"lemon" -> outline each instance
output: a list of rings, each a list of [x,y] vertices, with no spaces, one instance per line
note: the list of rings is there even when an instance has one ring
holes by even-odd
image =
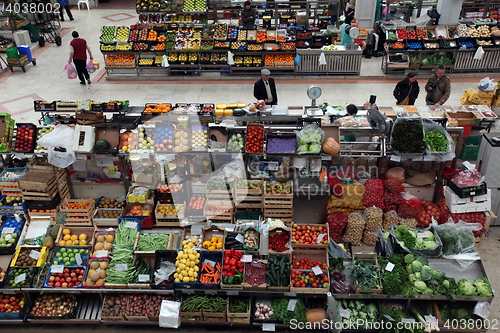
[[[183,246],[187,245],[187,241],[183,241],[182,244]]]
[[[182,250],[178,252],[178,256],[182,256],[184,253]]]
[[[182,270],[186,269],[186,265],[185,264],[181,264],[180,263],[179,268],[181,268],[181,270]]]
[[[188,274],[186,270],[182,270],[181,272],[182,276],[187,276]]]
[[[179,262],[182,264],[186,264],[187,260],[183,258],[183,260],[182,258]]]
[[[194,266],[193,269],[195,272],[198,272],[199,270],[198,266]]]
[[[63,240],[66,241],[70,240],[71,239],[71,235],[64,235]]]
[[[179,274],[178,273],[174,273],[174,279],[178,279]]]
[[[194,238],[190,241],[194,244],[198,241],[196,240],[198,239]]]
[[[62,235],[69,235],[71,232],[71,230],[66,228],[67,229],[63,229],[62,233],[64,234]]]
[[[199,259],[200,257],[200,253],[196,253],[195,257],[197,258],[195,259]]]
[[[177,273],[181,273],[182,271],[183,270],[179,267],[177,267],[176,271]]]
[[[183,259],[188,259],[189,257],[189,255],[188,254],[184,254],[183,257]]]
[[[190,278],[188,277],[184,277],[183,280],[183,282],[189,282],[190,280]]]
[[[181,280],[179,279],[175,279],[175,282],[181,282]]]
[[[196,256],[194,254],[190,254],[189,257],[190,260],[192,261],[196,259]]]
[[[198,259],[197,259],[195,260],[195,264],[197,264],[201,261]]]

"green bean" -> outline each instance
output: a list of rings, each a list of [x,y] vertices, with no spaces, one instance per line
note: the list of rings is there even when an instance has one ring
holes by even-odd
[[[131,249],[133,247],[137,233],[137,228],[131,228],[125,227],[126,223],[131,221],[125,219],[121,221],[115,234],[115,239],[114,248],[113,252],[117,248]]]
[[[169,238],[169,234],[140,234],[138,240],[136,251],[146,251],[165,250],[168,248]]]

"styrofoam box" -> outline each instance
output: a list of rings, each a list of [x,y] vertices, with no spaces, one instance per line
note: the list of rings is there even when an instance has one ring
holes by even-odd
[[[491,209],[491,191],[488,191],[487,194],[465,198],[461,198],[452,191],[448,186],[444,186],[444,195],[446,199],[446,203],[451,213],[459,213],[478,212],[482,212],[487,211]]]

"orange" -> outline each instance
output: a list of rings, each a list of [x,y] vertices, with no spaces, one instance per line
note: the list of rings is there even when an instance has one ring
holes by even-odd
[[[64,234],[62,235],[69,235],[71,233],[70,229],[66,229],[68,228],[64,229],[63,229],[62,233]]]
[[[71,240],[71,235],[67,234],[63,237],[64,242],[65,241]]]

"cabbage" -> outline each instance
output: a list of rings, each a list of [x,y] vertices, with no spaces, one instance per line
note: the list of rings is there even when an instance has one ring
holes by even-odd
[[[426,283],[422,281],[415,281],[414,284],[414,286],[417,292],[422,293],[425,291],[426,291],[427,287]]]
[[[477,291],[477,295],[483,297],[489,297],[493,296],[491,286],[487,278],[482,278],[484,279],[476,280],[474,283],[474,285]]]
[[[300,145],[297,150],[298,153],[307,153],[308,151],[308,146],[306,145]]]
[[[472,296],[476,295],[476,288],[470,279],[464,278],[458,282],[458,290],[457,290],[459,294],[467,296]]]
[[[321,149],[321,145],[319,144],[310,144],[309,147],[308,152],[311,153],[319,153]]]

